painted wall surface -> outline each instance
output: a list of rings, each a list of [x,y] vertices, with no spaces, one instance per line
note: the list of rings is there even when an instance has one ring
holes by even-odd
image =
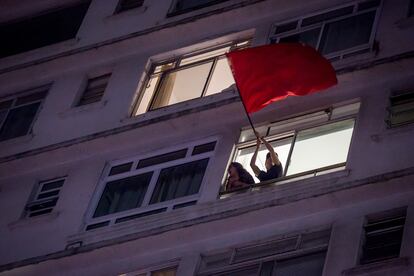
[[[289,118],[355,100],[361,102],[345,170],[310,179],[300,180],[218,199],[226,170],[241,129],[249,125],[234,87],[212,96],[181,103],[130,118],[131,109],[142,85],[144,71],[151,62],[241,38],[252,38],[252,45],[268,44],[268,35],[274,23],[346,4],[353,1],[253,1],[231,0],[199,10],[172,17],[166,17],[172,1],[146,0],[143,7],[113,16],[117,0],[93,0],[78,34],[79,39],[45,47],[0,60],[0,99],[39,85],[52,84],[30,135],[0,142],[0,275],[118,275],[174,261],[178,262],[178,275],[195,275],[200,261],[200,254],[322,226],[332,229],[324,275],[340,275],[358,264],[361,245],[362,228],[366,215],[400,207],[407,206],[407,217],[400,257],[412,260],[414,249],[414,171],[413,124],[391,129],[385,124],[390,93],[414,88],[413,30],[414,20],[407,17],[408,0],[383,0],[376,35],[380,52],[352,57],[333,64],[338,70],[338,85],[325,92],[303,97],[292,97],[272,105],[251,116],[257,125]],[[197,205],[152,216],[137,221],[85,232],[85,227],[91,220],[89,215],[103,176],[103,172],[109,162],[163,152],[210,138],[218,139],[214,157],[206,172]],[[24,218],[24,209],[36,183],[42,180],[67,176],[56,206],[51,214],[30,218]],[[97,72],[113,72],[101,102],[87,106],[73,107],[86,79]],[[0,11],[0,23],[56,6],[56,1],[44,1],[22,7],[23,2],[5,1],[11,12]],[[414,275],[414,267],[410,265],[390,265],[380,270],[368,269],[363,275]],[[83,243],[79,249],[67,248],[79,241]]]

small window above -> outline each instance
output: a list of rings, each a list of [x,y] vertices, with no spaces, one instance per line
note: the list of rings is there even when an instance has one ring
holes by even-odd
[[[39,216],[44,214],[51,213],[57,202],[59,197],[60,190],[64,183],[65,179],[64,178],[61,178],[48,181],[43,181],[38,184],[37,188],[32,200],[26,205],[26,215],[29,217]]]
[[[386,121],[389,127],[396,127],[412,123],[414,122],[414,90],[409,92],[403,93],[396,95],[390,96],[390,103],[388,109],[388,118]]]
[[[313,15],[297,18],[296,20],[274,24],[271,31],[270,40],[271,43],[288,42],[300,42],[312,46],[332,61],[363,53],[369,52],[373,49],[374,45],[375,32],[377,19],[379,15],[380,0],[372,0],[370,1],[356,1],[355,3],[342,7]]]
[[[408,12],[408,16],[410,17],[414,16],[414,0],[410,0]]]
[[[168,16],[173,16],[181,14],[206,7],[209,6],[223,2],[227,1],[229,0],[174,0]]]
[[[80,106],[98,102],[102,99],[103,95],[108,83],[111,74],[108,74],[89,79],[87,83],[86,87],[77,105],[78,106]]]
[[[29,18],[25,18],[19,21],[2,24],[0,26],[0,36],[2,39],[2,43],[0,53],[0,58],[20,53],[70,39],[75,37],[80,27],[84,17],[89,7],[90,1],[78,1],[78,4],[51,11],[47,11],[43,14]]]
[[[403,234],[406,217],[406,208],[401,209],[392,210],[385,213],[368,216],[364,229],[364,241],[360,263],[363,264],[371,263],[392,258],[396,258],[399,257]]]
[[[142,5],[143,7],[144,0],[120,0],[118,3],[115,13],[120,13],[129,10],[141,7]]]

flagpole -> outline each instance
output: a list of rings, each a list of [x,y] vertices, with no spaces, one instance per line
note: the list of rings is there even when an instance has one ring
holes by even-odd
[[[243,107],[249,122],[255,135],[256,135],[256,131],[250,116],[248,112],[242,96],[240,92],[239,88],[237,84],[237,82],[235,82],[236,88],[239,95],[241,99],[241,101],[243,105]]]

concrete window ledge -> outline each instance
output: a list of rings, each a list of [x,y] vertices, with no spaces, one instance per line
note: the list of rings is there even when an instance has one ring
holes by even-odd
[[[374,263],[362,265],[357,266],[343,271],[342,275],[346,276],[361,275],[371,275],[371,273],[376,272],[398,268],[408,267],[410,263],[409,258],[405,257],[402,257],[398,258],[390,259]]]
[[[59,117],[64,118],[74,116],[82,113],[89,112],[102,109],[107,103],[107,101],[105,100],[101,100],[101,101],[85,105],[79,106],[77,106],[59,113],[58,114]]]

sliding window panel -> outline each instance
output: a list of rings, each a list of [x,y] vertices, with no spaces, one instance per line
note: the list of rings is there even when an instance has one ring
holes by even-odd
[[[25,135],[29,133],[31,125],[38,110],[41,102],[31,104],[22,106],[10,110],[8,114],[0,131],[0,141],[1,141]]]
[[[151,179],[153,172],[147,173],[118,180],[112,181],[107,183],[94,214],[94,217],[98,217],[114,213],[136,208],[140,207],[141,205],[147,190],[147,188]]]
[[[151,109],[154,109],[197,98],[201,97],[207,81],[208,76],[213,64],[213,60],[209,62],[171,72],[164,75],[160,86],[153,101]]]
[[[324,167],[341,163],[346,162],[349,148],[354,127],[354,120],[351,119],[321,126],[305,130],[298,132],[287,173],[287,175],[291,175],[313,170]]]
[[[324,32],[322,38],[320,49],[323,54],[328,54],[362,45],[369,44],[375,17],[376,11],[366,13],[362,14],[341,20],[326,24]]]
[[[152,204],[190,195],[197,194],[200,188],[209,159],[200,160],[168,168],[161,170],[150,204]]]
[[[276,263],[276,273],[272,275],[281,276],[289,276],[293,275],[298,276],[320,276],[322,275],[325,259],[326,252],[321,252],[323,253],[318,253],[289,259],[280,261]]]
[[[223,90],[230,87],[235,82],[230,68],[226,58],[222,58],[217,61],[217,62],[214,68],[205,96],[221,92]]]

